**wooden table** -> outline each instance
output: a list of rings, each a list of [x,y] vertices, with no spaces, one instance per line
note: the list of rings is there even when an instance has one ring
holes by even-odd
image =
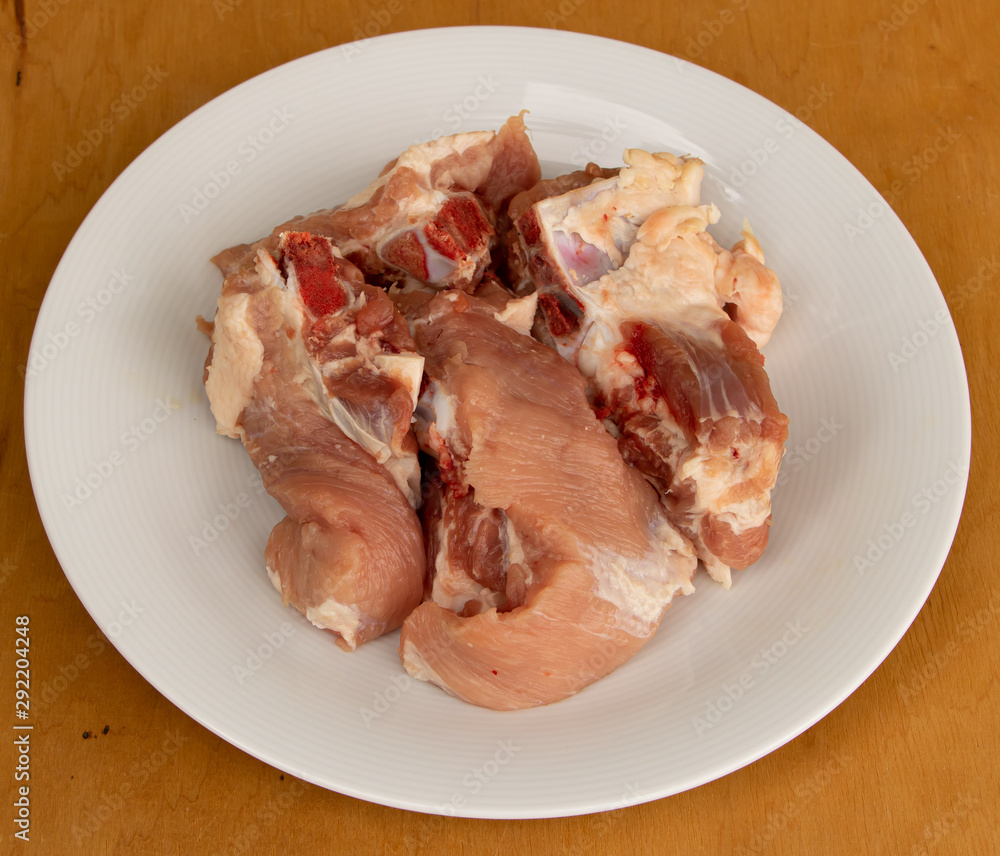
[[[13,841],[14,753],[4,750],[2,852],[71,853],[741,853],[986,853],[999,851],[1000,655],[995,562],[1000,455],[988,452],[1000,407],[989,365],[999,357],[989,320],[997,284],[1000,211],[1000,27],[986,0],[947,6],[932,0],[820,3],[691,0],[682,4],[564,0],[507,3],[508,12],[469,0],[263,3],[258,0],[156,0],[133,4],[121,1],[10,0],[0,10],[0,151],[2,155],[2,288],[0,478],[3,508],[0,554],[1,626],[10,630],[17,614],[30,614],[36,682],[66,677],[66,689],[37,719],[32,750],[32,843]],[[545,821],[483,821],[425,816],[369,804],[293,780],[227,744],[168,703],[108,645],[62,575],[33,504],[23,448],[22,374],[34,321],[56,263],[86,214],[117,175],[160,134],[209,99],[267,68],[363,34],[373,20],[381,33],[452,24],[516,24],[600,34],[689,58],[795,111],[817,92],[829,93],[807,122],[849,158],[888,199],[923,250],[951,307],[968,368],[977,445],[963,518],[940,580],[910,631],[881,667],[847,701],[802,736],[751,766],[688,793],[603,814]],[[150,68],[168,71],[170,84],[156,87],[96,145],[81,167],[61,177],[53,165],[102,120],[114,98],[140,84]],[[14,683],[12,645],[4,645],[1,670],[6,700]],[[942,132],[951,141],[930,164],[920,158]],[[124,779],[134,782],[134,794],[116,804]]]

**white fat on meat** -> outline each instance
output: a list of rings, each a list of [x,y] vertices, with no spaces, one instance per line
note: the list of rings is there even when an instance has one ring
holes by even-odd
[[[542,243],[548,247],[550,256],[560,267],[569,285],[584,285],[623,264],[640,226],[655,212],[668,206],[697,204],[704,167],[698,159],[683,159],[668,153],[651,153],[637,149],[627,149],[624,155],[626,165],[615,178],[600,180],[560,195],[541,200],[534,205]]]
[[[530,334],[535,317],[538,295],[536,291],[522,298],[513,298],[509,300],[503,310],[497,311],[493,316],[500,322],[525,335]]]
[[[404,353],[396,354],[381,353],[372,356],[372,363],[378,368],[381,373],[398,381],[409,391],[414,408],[416,407],[423,373],[424,358],[418,354],[413,353],[409,354]]]
[[[415,679],[435,684],[450,694],[455,695],[449,689],[447,683],[429,666],[421,655],[418,646],[410,641],[403,641],[400,650],[400,658],[407,672]]]
[[[698,237],[709,225],[719,220],[719,210],[713,205],[677,206],[661,210],[647,220],[636,232],[636,241],[623,265],[611,274],[587,285],[573,289],[572,294],[583,303],[589,321],[611,318],[671,319],[690,314],[693,322],[707,321],[724,315],[714,292],[714,276],[716,257],[712,247]],[[684,255],[665,252],[667,246],[676,239],[690,240],[690,247]],[[696,313],[704,313],[702,319]]]
[[[689,573],[679,569],[675,559],[676,555],[690,549],[684,538],[664,519],[652,521],[651,530],[652,549],[645,557],[629,558],[604,550],[592,550],[590,554],[593,565],[601,569],[601,573],[595,576],[595,594],[615,607],[615,627],[634,636],[646,636],[653,633],[665,609],[677,592],[687,596],[695,591]]]
[[[737,357],[724,340],[735,326],[719,302],[716,286],[719,265],[730,265],[732,256],[721,251],[705,230],[720,216],[714,205],[668,207],[651,215],[637,231],[636,239],[624,264],[588,285],[572,288],[572,295],[584,305],[582,341],[575,360],[581,371],[607,399],[621,401],[634,391],[634,399],[617,418],[645,417],[629,429],[673,469],[672,491],[684,486],[683,516],[711,575],[729,585],[729,567],[710,552],[697,533],[703,519],[710,515],[713,527],[729,528],[731,538],[755,538],[770,525],[770,489],[781,452],[774,444],[777,434],[762,442],[749,428],[756,425],[774,432],[775,419],[782,419],[760,377],[748,381],[738,375],[729,360],[749,360],[747,355]],[[699,417],[698,439],[693,443],[677,423],[666,400],[642,383],[646,373],[624,339],[635,322],[664,331],[687,356],[689,369],[695,373],[700,397],[694,404]],[[731,416],[748,429],[737,432],[727,452],[707,446],[710,427]]]
[[[394,173],[404,168],[411,169],[431,187],[431,171],[438,162],[453,154],[461,154],[473,146],[485,146],[497,135],[491,131],[463,133],[447,136],[413,146],[404,151],[389,170],[356,195],[352,197],[342,206],[343,210],[360,207],[369,201],[378,189],[386,185]],[[455,171],[442,172],[434,183],[434,187],[449,187],[456,184],[471,190],[482,184],[488,174],[491,163],[479,161],[459,174]],[[408,204],[407,211],[413,221],[436,212],[447,198],[445,194],[428,194],[414,197]]]
[[[359,630],[363,622],[363,616],[355,605],[342,603],[332,597],[318,605],[307,607],[304,613],[305,617],[317,628],[334,631],[340,635],[347,646],[352,649],[357,646]],[[283,593],[282,582],[278,573],[268,565],[266,571],[270,581],[279,594]]]
[[[505,599],[504,592],[489,589],[461,570],[453,561],[450,550],[451,537],[443,522],[439,520],[439,548],[434,560],[434,575],[431,592],[431,599],[455,613],[462,613],[469,601],[477,601],[483,610],[502,606]]]
[[[342,603],[334,598],[330,598],[317,606],[308,607],[304,615],[315,627],[331,630],[338,633],[351,648],[356,647],[358,634],[363,622],[363,617],[355,605]]]
[[[212,412],[216,419],[217,433],[237,439],[242,438],[243,430],[239,424],[239,417],[252,398],[255,378],[259,375],[263,364],[264,349],[247,314],[250,301],[247,293],[232,293],[219,297],[212,339],[212,361],[209,366],[205,385]]]

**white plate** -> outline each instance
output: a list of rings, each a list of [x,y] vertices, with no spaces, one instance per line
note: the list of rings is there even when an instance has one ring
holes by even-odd
[[[24,407],[28,460],[39,510],[56,555],[87,610],[130,663],[173,703],[226,740],[284,771],[345,794],[405,809],[480,817],[545,817],[596,811],[670,795],[725,775],[786,743],[842,702],[886,657],[920,610],[946,558],[961,512],[970,453],[970,409],[962,356],[945,302],[918,248],[876,191],[827,143],[775,105],[728,80],[677,59],[626,44],[560,31],[464,28],[403,33],[310,55],[247,82],[195,112],[147,149],[105,193],[72,240],[54,276],[37,319]],[[723,209],[717,237],[729,243],[748,216],[786,289],[788,308],[765,355],[775,394],[792,421],[769,551],[726,592],[699,575],[697,593],[672,607],[653,642],[619,671],[569,700],[544,709],[510,713],[482,711],[406,678],[396,655],[397,633],[347,655],[279,600],[262,570],[264,541],[281,511],[259,488],[241,444],[217,436],[200,381],[207,342],[194,326],[196,314],[212,315],[221,280],[207,259],[223,247],[262,235],[281,220],[346,199],[407,144],[446,132],[494,127],[523,106],[548,175],[593,157],[612,164],[625,146],[695,153],[707,163],[706,195]],[[824,106],[820,89],[800,115]]]

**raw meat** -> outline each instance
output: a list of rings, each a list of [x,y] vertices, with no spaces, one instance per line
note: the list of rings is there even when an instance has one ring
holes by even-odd
[[[425,565],[419,522],[406,493],[419,471],[412,437],[407,433],[416,393],[422,366],[406,327],[382,292],[365,285],[354,266],[336,257],[328,241],[299,233],[280,236],[279,257],[286,271],[284,276],[275,257],[263,247],[234,249],[217,260],[226,275],[215,319],[204,381],[219,432],[242,439],[270,494],[281,503],[288,516],[272,530],[265,552],[266,569],[284,599],[318,626],[331,630],[346,651],[400,625],[422,596]],[[340,425],[382,453],[385,465],[347,435]]]
[[[483,588],[503,595],[502,605],[468,616],[430,600],[417,608],[404,623],[399,652],[410,675],[433,682],[466,701],[496,709],[514,709],[552,703],[573,694],[626,661],[650,638],[676,592],[689,593],[696,560],[691,544],[670,526],[654,491],[638,473],[624,464],[614,441],[589,409],[581,375],[555,352],[502,322],[496,301],[450,291],[429,300],[413,324],[429,382],[417,410],[417,432],[423,449],[437,459],[445,489],[472,497],[470,509],[502,510],[507,534],[506,565]]]
[[[787,436],[787,418],[777,408],[757,346],[720,305],[717,281],[731,279],[734,254],[723,254],[705,230],[719,216],[713,206],[681,205],[656,211],[638,229],[623,265],[569,291],[581,307],[582,322],[566,349],[591,384],[594,401],[618,432],[621,450],[661,491],[674,523],[692,538],[709,573],[728,587],[731,567],[744,568],[759,558],[767,544],[770,521],[770,499]]]
[[[388,283],[408,276],[442,287],[452,286],[474,288],[491,259],[498,219],[512,195],[535,184],[541,176],[538,161],[525,132],[522,116],[511,117],[498,133],[484,132],[457,134],[409,148],[385,169],[378,179],[329,215],[329,232],[347,256],[360,266],[366,275]]]

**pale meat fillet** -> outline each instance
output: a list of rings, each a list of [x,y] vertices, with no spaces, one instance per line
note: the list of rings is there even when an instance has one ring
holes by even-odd
[[[270,252],[248,248],[219,259],[226,275],[213,329],[212,346],[206,366],[206,389],[221,432],[241,437],[270,494],[279,501],[288,516],[273,529],[264,554],[268,574],[284,599],[318,626],[331,630],[341,648],[349,650],[398,626],[422,597],[425,564],[421,533],[416,513],[392,474],[334,424],[332,396],[322,383],[322,362],[311,358],[306,338],[318,315],[303,302],[300,286],[289,287]],[[390,317],[378,331],[387,338],[400,340]],[[286,255],[290,271],[304,272],[294,250]],[[354,304],[362,303],[363,290],[353,296]],[[345,267],[348,283],[354,278]]]
[[[717,246],[704,230],[716,214],[712,206],[680,206],[656,212],[639,230],[624,266],[573,292],[584,306],[585,333],[576,358],[579,368],[591,381],[600,405],[620,434],[620,444],[626,459],[644,472],[660,488],[674,522],[693,539],[709,572],[728,586],[730,567],[744,568],[758,559],[766,546],[770,522],[770,499],[787,437],[787,419],[776,405],[759,351],[747,334],[718,305],[715,282],[721,258]]]
[[[652,487],[622,460],[615,442],[590,410],[580,374],[553,351],[498,320],[496,304],[451,291],[426,303],[414,334],[430,381],[417,412],[417,432],[423,449],[439,460],[449,485],[472,488],[479,507],[503,510],[524,555],[516,575],[523,602],[508,611],[491,610],[465,617],[432,601],[420,605],[404,623],[399,650],[404,664],[413,676],[434,682],[459,698],[492,709],[515,709],[551,703],[567,697],[626,662],[651,636],[676,592],[689,592],[696,561],[691,544],[671,527]]]

